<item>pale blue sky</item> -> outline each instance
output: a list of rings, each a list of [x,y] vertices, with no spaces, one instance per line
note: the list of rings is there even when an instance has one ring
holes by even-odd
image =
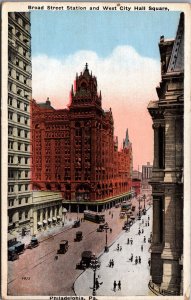
[[[128,12],[116,11],[112,12],[98,11],[64,11],[60,12],[38,11],[33,11],[31,15],[32,31],[32,57],[41,54],[46,54],[51,57],[62,58],[81,50],[90,50],[94,51],[101,57],[107,57],[117,45],[131,45],[140,55],[153,58],[159,60],[158,44],[161,34],[168,38],[174,38],[176,33],[180,12],[175,12],[171,11],[165,12]]]

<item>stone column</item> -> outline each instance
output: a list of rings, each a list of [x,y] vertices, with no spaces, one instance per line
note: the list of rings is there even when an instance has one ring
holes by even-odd
[[[176,190],[175,187],[170,184],[165,186],[165,223],[164,240],[165,242],[163,251],[161,257],[163,260],[163,276],[161,288],[179,292],[181,278],[179,260],[180,256],[179,249],[177,249],[176,240],[176,205],[177,207],[176,201],[177,201],[175,193]]]
[[[158,132],[159,124],[153,123],[152,127],[154,130],[154,157],[153,168],[158,168],[159,166],[159,149]]]
[[[40,221],[42,224],[43,220],[43,209],[40,209]]]
[[[159,244],[161,243],[160,232],[161,228],[160,219],[160,201],[162,201],[162,199],[158,198],[153,198],[153,244],[156,245],[154,244]]]
[[[33,234],[36,234],[37,232],[37,211],[33,211]]]
[[[50,218],[52,219],[53,216],[52,207],[50,209]]]

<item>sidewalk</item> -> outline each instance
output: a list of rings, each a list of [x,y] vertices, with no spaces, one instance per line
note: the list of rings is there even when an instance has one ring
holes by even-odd
[[[142,224],[142,220],[136,222],[131,228],[130,232],[123,232],[122,234],[111,246],[108,253],[103,253],[99,258],[101,265],[100,269],[96,273],[96,277],[98,277],[99,282],[104,282],[100,286],[98,290],[96,290],[96,295],[101,296],[118,296],[149,295],[148,283],[150,278],[150,270],[148,264],[148,260],[150,257],[149,248],[151,243],[148,243],[148,239],[152,230],[152,208],[148,208],[146,216],[142,216],[143,221],[148,220],[148,215],[150,216],[149,227]],[[77,296],[83,295],[86,296],[92,295],[93,287],[93,270],[87,268],[77,279],[74,285],[74,290]],[[115,293],[113,289],[113,284],[114,280],[121,281],[121,290],[116,289]],[[141,256],[141,264],[135,265],[135,256]],[[114,267],[112,268],[108,266],[110,259],[114,259]],[[133,238],[133,245],[127,245],[127,239]],[[139,223],[141,231],[144,228],[144,233],[138,236]],[[122,247],[122,251],[117,251],[117,243]],[[133,252],[133,262],[128,261]],[[146,243],[143,242],[144,236],[146,237]],[[141,245],[143,245],[143,253],[141,250]]]

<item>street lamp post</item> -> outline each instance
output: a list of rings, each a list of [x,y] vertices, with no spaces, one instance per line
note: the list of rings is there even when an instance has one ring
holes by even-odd
[[[139,211],[138,220],[141,220],[141,216],[140,209],[141,211],[140,202],[140,197],[138,198],[139,204]]]
[[[96,254],[94,254],[91,260],[90,266],[92,269],[94,273],[93,280],[93,296],[96,296],[96,270],[100,268],[101,263],[100,263],[95,255]]]
[[[67,209],[65,208],[63,208],[62,212],[63,214],[62,225],[64,228],[65,220],[65,215],[66,217]]]
[[[107,231],[109,228],[108,223],[106,223],[104,227],[106,234],[106,241],[105,248],[105,252],[108,252],[109,250],[109,248],[107,244]]]

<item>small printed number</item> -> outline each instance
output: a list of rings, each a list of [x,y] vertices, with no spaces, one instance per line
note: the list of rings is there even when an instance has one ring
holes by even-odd
[[[30,277],[22,277],[22,280],[30,280]]]

